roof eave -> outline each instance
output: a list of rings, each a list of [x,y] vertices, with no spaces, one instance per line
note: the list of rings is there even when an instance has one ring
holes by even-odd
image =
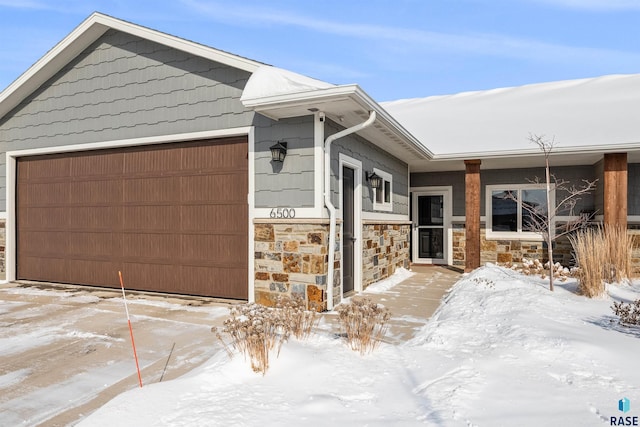
[[[253,99],[242,99],[244,106],[275,120],[303,114],[311,114],[316,108],[327,113],[331,113],[331,104],[335,105],[341,101],[350,102],[354,111],[360,109],[367,111],[375,111],[377,115],[377,120],[381,122],[391,130],[415,151],[417,155],[424,159],[432,159],[434,154],[422,144],[402,126],[385,110],[362,90],[359,86],[355,85],[344,85],[323,89],[315,89],[307,91],[283,94]]]
[[[544,154],[538,149],[533,148],[525,150],[509,150],[476,152],[452,153],[438,153],[433,156],[433,160],[447,160],[484,159],[509,158],[539,156]],[[598,154],[634,151],[640,150],[640,142],[632,142],[630,143],[624,143],[600,145],[588,145],[563,147],[555,146],[549,155],[584,154]]]

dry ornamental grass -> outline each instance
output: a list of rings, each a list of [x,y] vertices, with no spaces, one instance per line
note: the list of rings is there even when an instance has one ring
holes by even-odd
[[[605,283],[615,283],[630,279],[631,275],[631,258],[633,243],[625,228],[619,227],[598,227],[582,230],[569,237],[574,250],[577,267],[577,275],[579,284],[578,291],[589,298],[605,294]]]
[[[388,329],[388,322],[391,317],[389,310],[373,302],[367,298],[352,301],[348,304],[341,304],[336,307],[342,329],[346,332],[347,341],[352,350],[358,351],[362,354],[373,351],[376,348]]]
[[[231,358],[236,350],[250,359],[252,369],[258,373],[265,374],[269,366],[269,354],[276,350],[276,358],[283,344],[292,335],[299,339],[307,339],[320,320],[315,311],[306,310],[305,301],[301,298],[280,298],[274,309],[252,303],[230,307],[230,317],[224,321],[222,328],[211,328]],[[391,315],[388,309],[371,301],[369,298],[355,300],[348,304],[341,304],[336,307],[341,326],[346,333],[347,341],[350,348],[364,354],[375,349],[386,333]]]
[[[250,359],[252,369],[256,372],[265,374],[269,366],[269,356],[272,351],[276,350],[276,358],[279,353],[283,343],[293,334],[296,338],[302,339],[307,338],[319,319],[315,312],[306,310],[304,300],[299,298],[279,298],[276,308],[269,308],[258,304],[252,303],[230,307],[230,317],[225,320],[221,329],[211,328],[231,358],[235,349]],[[227,335],[230,339],[230,344],[225,341],[223,334]]]

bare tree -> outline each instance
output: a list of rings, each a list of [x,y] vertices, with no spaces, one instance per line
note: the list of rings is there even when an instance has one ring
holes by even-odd
[[[545,184],[546,194],[546,207],[541,203],[531,203],[523,200],[521,204],[523,210],[527,215],[527,223],[522,225],[527,230],[541,235],[546,243],[549,262],[549,290],[554,291],[553,278],[554,267],[553,256],[553,242],[559,238],[584,227],[593,219],[596,212],[575,214],[574,210],[578,201],[584,196],[595,189],[597,179],[592,181],[584,179],[579,186],[563,179],[559,179],[550,172],[550,157],[553,150],[556,145],[555,138],[549,140],[543,135],[530,134],[529,141],[537,145],[544,155],[545,163],[545,181],[543,182],[537,177],[529,182],[536,184]],[[570,216],[571,220],[562,222],[557,221],[557,216]],[[517,202],[517,196],[509,191],[505,197]],[[561,195],[560,199],[556,196],[555,205],[551,203],[554,188],[556,193]]]

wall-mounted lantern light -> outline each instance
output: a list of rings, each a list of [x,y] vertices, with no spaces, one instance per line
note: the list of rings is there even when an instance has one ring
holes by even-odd
[[[288,143],[285,141],[278,141],[277,143],[270,147],[271,155],[272,157],[272,161],[277,162],[283,162],[286,156]]]
[[[379,189],[381,188],[382,184],[382,178],[376,174],[375,173],[375,172],[370,173],[366,172],[366,178],[369,182],[372,188]]]

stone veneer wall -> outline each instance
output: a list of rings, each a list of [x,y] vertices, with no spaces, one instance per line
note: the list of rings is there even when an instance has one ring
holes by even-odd
[[[546,251],[545,246],[542,241],[504,240],[486,240],[486,229],[482,228],[480,233],[481,243],[481,265],[488,263],[514,263],[521,262],[523,258],[534,259],[546,259]],[[465,264],[465,228],[455,228],[453,231],[453,265],[464,268]],[[570,243],[567,238],[556,241],[553,253],[555,262],[559,262],[565,266],[571,265],[573,261],[572,254],[572,248]]]
[[[362,276],[364,290],[370,284],[388,277],[394,273],[396,268],[400,267],[409,268],[409,256],[411,224],[391,224],[375,222],[367,222],[363,224],[362,240],[363,238],[363,272]]]
[[[327,284],[329,223],[299,220],[295,221],[279,222],[267,220],[254,223],[255,239],[254,249],[255,279],[255,301],[266,306],[275,306],[278,296],[301,296],[307,303],[307,308],[319,311],[327,310]],[[340,278],[340,251],[336,250],[334,262],[335,273],[334,277]],[[337,282],[338,288],[340,283],[339,278]]]

